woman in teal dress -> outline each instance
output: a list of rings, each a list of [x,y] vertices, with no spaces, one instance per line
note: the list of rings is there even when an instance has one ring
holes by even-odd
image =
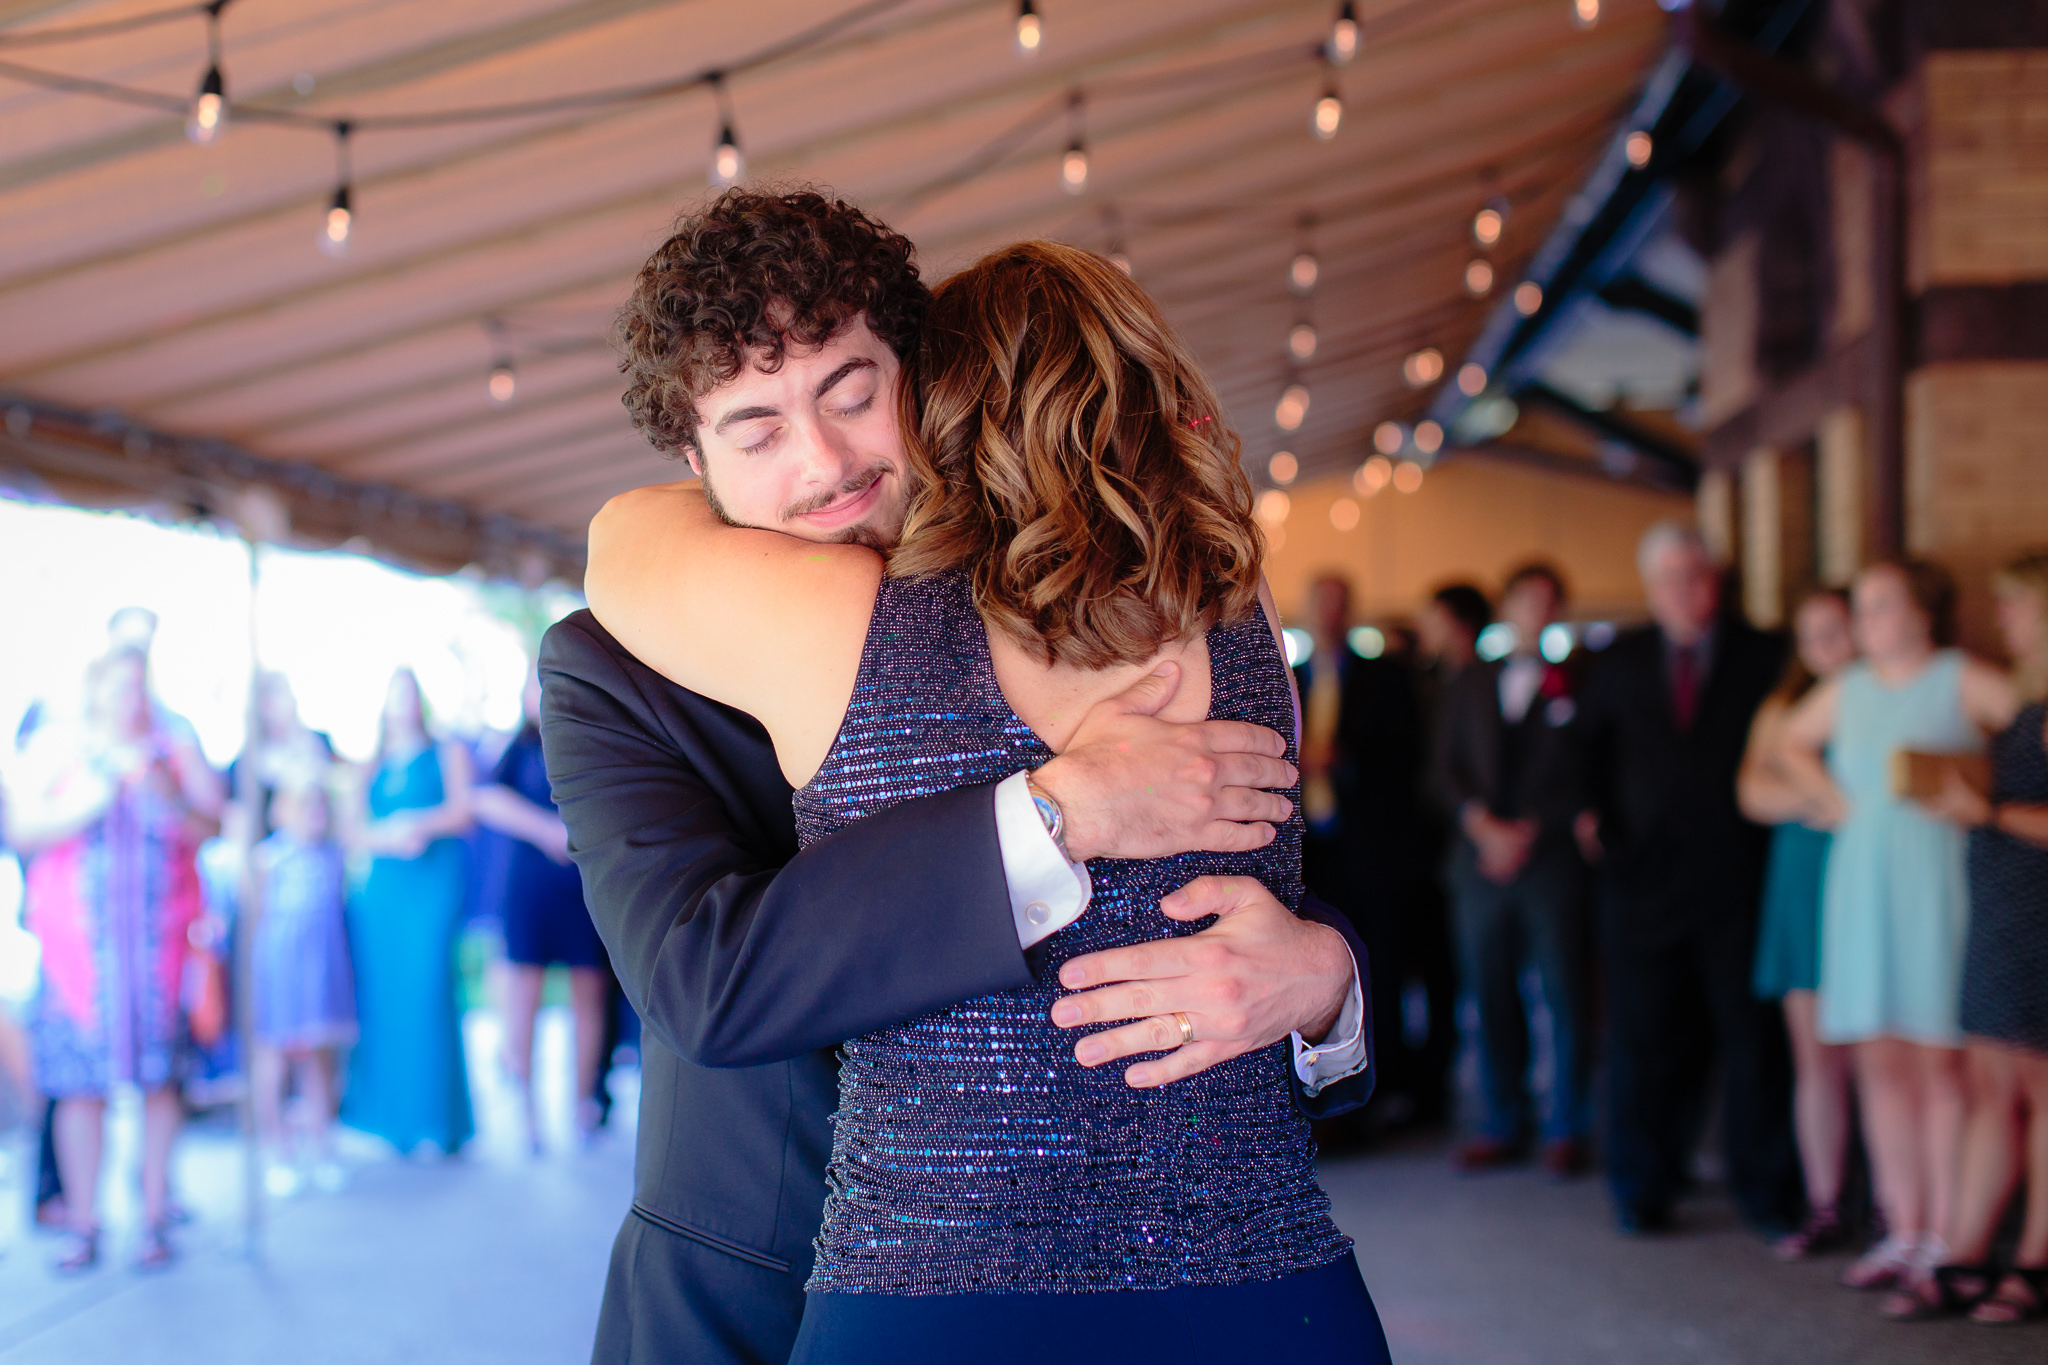
[[[1846,1239],[1839,1208],[1850,1130],[1849,1056],[1846,1049],[1820,1041],[1817,1026],[1823,881],[1831,835],[1804,822],[1824,817],[1779,763],[1779,738],[1786,716],[1817,686],[1855,660],[1848,596],[1836,588],[1809,594],[1794,614],[1795,653],[1781,685],[1756,713],[1738,782],[1740,807],[1751,820],[1775,826],[1762,903],[1753,985],[1758,998],[1781,1002],[1793,1054],[1795,1123],[1809,1213],[1801,1227],[1777,1240],[1773,1247],[1782,1259],[1797,1260],[1832,1250]]]
[[[1968,906],[1962,830],[1892,791],[1894,756],[1902,751],[1973,753],[2010,717],[2014,692],[2007,676],[1952,649],[1954,588],[1946,573],[1931,564],[1905,561],[1874,564],[1857,576],[1853,624],[1863,659],[1813,691],[1786,722],[1782,760],[1835,832],[1824,880],[1819,1025],[1822,1040],[1852,1045],[1865,1139],[1888,1235],[1843,1274],[1851,1288],[1885,1288],[1919,1276],[1948,1258],[1940,1230],[1950,1225],[1957,1189],[1964,1107],[1958,1010]]]
[[[368,874],[348,906],[350,945],[357,986],[359,1038],[351,1057],[342,1120],[409,1153],[429,1143],[444,1153],[456,1152],[474,1133],[457,998],[455,947],[462,917],[465,868],[461,835],[470,826],[471,778],[467,755],[459,745],[435,743],[427,731],[420,691],[411,670],[399,670],[389,684],[377,754],[368,767],[357,806],[353,843],[371,856]]]

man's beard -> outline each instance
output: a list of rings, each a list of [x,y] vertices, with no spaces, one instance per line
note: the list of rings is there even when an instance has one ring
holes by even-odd
[[[847,497],[858,496],[889,473],[888,465],[876,464],[845,482],[838,488],[784,508],[779,514],[779,520],[784,522],[821,509]],[[857,523],[830,535],[817,543],[842,543],[859,545],[884,553],[893,547],[901,527],[885,529],[864,523]],[[732,516],[721,502],[706,467],[700,474],[700,481],[709,507],[720,520],[731,526],[753,529],[781,530],[780,526],[762,526],[742,521]]]

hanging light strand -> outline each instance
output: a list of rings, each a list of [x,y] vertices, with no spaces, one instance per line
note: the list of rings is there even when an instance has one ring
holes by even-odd
[[[1090,164],[1084,135],[1085,117],[1085,96],[1077,89],[1070,93],[1068,100],[1070,140],[1061,162],[1061,184],[1065,192],[1071,195],[1080,195],[1086,191],[1090,170]]]
[[[230,0],[213,0],[205,8],[208,55],[208,64],[193,102],[186,130],[188,139],[197,145],[208,145],[217,140],[227,121],[228,109],[222,62],[220,15]]]
[[[1015,26],[1015,45],[1019,54],[1027,57],[1035,55],[1039,51],[1043,38],[1042,22],[1032,0],[1020,0]]]
[[[1311,132],[1318,140],[1329,141],[1337,135],[1343,116],[1343,105],[1331,64],[1326,61],[1324,65],[1324,80],[1321,93],[1313,108],[1310,122]]]
[[[1339,66],[1347,64],[1357,55],[1360,35],[1354,4],[1347,0],[1339,6],[1326,46],[1328,59]]]
[[[708,78],[720,119],[720,131],[714,148],[709,179],[719,189],[729,188],[745,176],[745,162],[735,130],[735,118],[724,72],[714,72]]]
[[[352,188],[351,123],[343,119],[334,124],[337,163],[336,189],[316,241],[322,252],[339,259],[347,254],[351,238],[353,215]]]

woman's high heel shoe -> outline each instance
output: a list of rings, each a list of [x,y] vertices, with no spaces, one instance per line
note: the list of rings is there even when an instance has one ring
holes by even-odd
[[[53,1264],[54,1271],[61,1275],[78,1275],[93,1269],[99,1262],[99,1230],[97,1228],[84,1232],[72,1233],[64,1253]]]

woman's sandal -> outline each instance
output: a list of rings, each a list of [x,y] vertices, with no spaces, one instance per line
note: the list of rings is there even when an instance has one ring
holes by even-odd
[[[2048,1316],[2048,1266],[2036,1267],[2009,1267],[1993,1289],[1970,1312],[1971,1321],[1987,1325],[2012,1325]]]
[[[1890,1289],[1905,1283],[1913,1270],[1915,1256],[1919,1247],[1918,1239],[1888,1235],[1842,1271],[1839,1281],[1847,1288],[1862,1291]]]
[[[1799,1228],[1776,1239],[1772,1244],[1772,1252],[1778,1259],[1789,1262],[1809,1259],[1835,1250],[1848,1241],[1849,1232],[1834,1209],[1814,1210]]]
[[[1900,1287],[1886,1297],[1880,1309],[1882,1316],[1894,1322],[1923,1321],[1969,1314],[1992,1296],[2000,1281],[1998,1267],[1988,1264],[1945,1264],[1932,1267],[1926,1274]]]
[[[77,1275],[93,1269],[99,1262],[99,1231],[95,1229],[90,1231],[71,1234],[65,1253],[53,1262],[52,1269],[60,1275]]]
[[[175,1252],[167,1238],[163,1223],[151,1227],[145,1234],[133,1263],[134,1270],[148,1272],[161,1270],[170,1266],[175,1259]]]

